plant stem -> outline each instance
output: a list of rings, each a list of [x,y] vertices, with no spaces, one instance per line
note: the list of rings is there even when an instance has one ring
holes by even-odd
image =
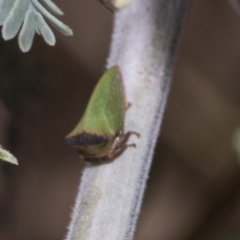
[[[140,140],[132,136],[128,143],[137,143],[137,149],[129,148],[118,158],[111,163],[98,165],[86,164],[83,174],[73,213],[66,240],[94,240],[98,239],[105,240],[132,240],[142,200],[156,142],[158,136],[170,84],[176,50],[183,23],[190,4],[190,0],[133,0],[128,6],[115,13],[115,22],[110,54],[107,66],[118,65],[122,74],[126,92],[127,101],[132,105],[126,113],[125,126],[125,131],[132,130],[141,133]]]

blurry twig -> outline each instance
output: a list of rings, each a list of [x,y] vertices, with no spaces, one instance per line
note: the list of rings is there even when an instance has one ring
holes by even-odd
[[[239,18],[240,16],[240,0],[228,0],[229,3],[232,7],[235,12],[238,16]]]

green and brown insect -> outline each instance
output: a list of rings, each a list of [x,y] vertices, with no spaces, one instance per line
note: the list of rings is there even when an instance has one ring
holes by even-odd
[[[64,143],[70,146],[78,149],[80,159],[93,162],[107,161],[112,160],[121,154],[128,147],[136,147],[136,144],[127,144],[129,137],[133,134],[139,137],[140,135],[133,131],[124,132],[124,124],[125,112],[129,106],[126,102],[125,93],[122,78],[118,66],[113,66],[106,71],[95,88],[82,118],[73,131],[64,139]]]

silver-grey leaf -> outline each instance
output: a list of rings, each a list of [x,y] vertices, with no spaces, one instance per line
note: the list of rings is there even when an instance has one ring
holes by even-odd
[[[17,159],[9,152],[6,150],[1,147],[3,146],[0,146],[0,160],[6,161],[11,163],[14,164],[18,165]]]
[[[15,0],[1,0],[0,3],[0,26],[2,26],[9,13],[12,8],[14,4]]]
[[[44,39],[48,44],[53,46],[54,45],[55,45],[56,40],[54,35],[52,31],[45,21],[41,14],[36,12],[36,17],[38,28],[38,29],[42,35]]]
[[[20,48],[23,52],[25,52],[29,51],[32,45],[33,40],[37,24],[36,21],[35,12],[29,10],[26,14],[22,28],[20,32],[18,40]]]
[[[29,6],[29,0],[16,0],[13,7],[10,12],[8,16],[4,22],[2,30],[2,34],[4,39],[7,40],[12,39],[17,33],[24,19]]]
[[[41,3],[50,11],[54,14],[59,15],[63,15],[63,13],[60,8],[56,7],[58,6],[50,0],[40,0]]]
[[[58,15],[62,15],[63,13],[52,0],[0,0],[0,26],[3,25],[2,30],[2,37],[6,40],[11,39],[16,36],[20,29],[18,40],[20,48],[23,52],[27,52],[31,48],[33,40],[35,33],[41,34],[46,42],[50,45],[54,45],[56,41],[55,37],[47,22],[50,23],[62,33],[68,36],[74,35],[73,34],[72,30],[66,25],[53,16],[53,14]]]
[[[32,3],[36,9],[37,10],[47,19],[50,23],[62,33],[68,36],[74,35],[71,29],[66,25],[64,24],[55,17],[50,13],[36,0],[31,0]]]

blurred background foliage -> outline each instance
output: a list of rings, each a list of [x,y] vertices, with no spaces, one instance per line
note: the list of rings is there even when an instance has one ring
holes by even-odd
[[[45,65],[43,61],[32,61],[32,58],[28,58],[19,52],[18,46],[15,44],[14,40],[12,44],[6,44],[1,40],[0,50],[1,54],[0,73],[0,95],[1,99],[6,105],[11,104],[15,105],[17,104],[21,104],[26,101],[31,101],[42,93],[43,96],[49,86],[44,86],[46,82],[44,77],[44,73],[46,70],[47,65]],[[45,88],[45,90],[42,89]]]
[[[240,20],[225,0],[193,0],[179,48],[173,80],[163,123],[136,233],[135,240],[240,240],[240,167],[231,144],[232,137],[240,122]],[[113,15],[95,0],[81,1],[59,1],[55,2],[66,14],[62,19],[74,30],[74,37],[68,38],[56,32],[57,43],[55,47],[48,47],[39,36],[35,38],[31,52],[24,54],[20,52],[16,39],[5,42],[0,39],[0,142],[12,152],[19,160],[19,167],[0,162],[0,240],[54,240],[63,239],[66,233],[72,207],[77,190],[81,171],[84,165],[78,158],[76,152],[62,145],[63,138],[79,120],[94,86],[97,80],[104,70],[105,61],[108,52],[113,19]]]

